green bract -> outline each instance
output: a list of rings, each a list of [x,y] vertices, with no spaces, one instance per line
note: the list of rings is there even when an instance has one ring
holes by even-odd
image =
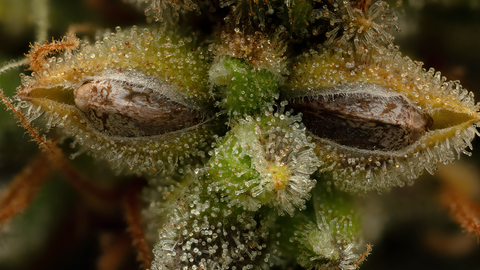
[[[313,151],[314,146],[305,135],[305,128],[298,122],[302,119],[298,116],[291,116],[289,112],[283,114],[283,109],[279,112],[266,111],[263,116],[251,117],[240,120],[232,129],[218,144],[208,164],[211,178],[215,183],[215,189],[228,195],[229,204],[252,211],[256,211],[263,205],[268,205],[278,209],[278,213],[282,215],[287,212],[292,217],[296,208],[305,209],[305,201],[310,198],[310,191],[315,185],[316,181],[309,177],[316,170],[320,164]]]
[[[219,85],[222,98],[220,106],[224,108],[232,119],[234,119],[239,116],[249,115],[255,113],[257,114],[269,107],[273,105],[275,100],[278,99],[278,90],[281,83],[278,77],[266,69],[256,69],[246,63],[242,60],[229,57],[218,59],[213,65],[209,73],[210,79],[214,85]]]
[[[355,205],[351,197],[344,193],[339,191],[332,187],[330,181],[317,187],[314,192],[315,199],[313,202],[316,215],[314,220],[298,226],[291,240],[298,244],[300,249],[297,253],[297,260],[299,264],[306,268],[341,269],[356,269],[363,261],[370,251],[370,245],[365,252],[362,243],[362,239],[360,230],[361,226],[360,221],[355,211]]]

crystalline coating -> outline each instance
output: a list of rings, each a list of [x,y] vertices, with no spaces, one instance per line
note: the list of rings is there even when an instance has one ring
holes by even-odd
[[[265,266],[260,269],[268,269],[266,266],[273,261],[270,252],[267,248],[270,236],[267,225],[272,222],[271,217],[263,215],[259,212],[244,211],[240,208],[232,208],[225,205],[223,195],[213,190],[209,179],[200,174],[187,173],[181,183],[165,196],[165,200],[159,200],[161,192],[151,189],[152,200],[160,202],[147,210],[151,213],[160,209],[168,211],[168,215],[158,232],[159,239],[153,250],[155,259],[152,263],[152,269],[163,270],[192,269],[255,269],[257,265]]]
[[[293,216],[295,209],[304,210],[306,201],[310,198],[310,192],[317,182],[309,176],[316,171],[320,164],[313,150],[314,146],[305,135],[305,128],[299,124],[301,117],[289,114],[265,112],[265,116],[254,119],[250,117],[240,120],[232,130],[226,135],[209,163],[211,176],[215,182],[215,188],[224,192],[232,205],[251,211],[256,211],[264,204],[274,207],[280,215],[288,214]]]

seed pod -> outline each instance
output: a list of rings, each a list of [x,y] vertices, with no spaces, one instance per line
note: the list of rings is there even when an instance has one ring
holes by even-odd
[[[65,46],[75,43],[69,38],[47,45],[36,45],[29,54],[30,66],[35,72],[30,76],[24,76],[23,83],[17,97],[24,102],[28,102],[24,111],[26,117],[33,121],[44,110],[47,116],[47,130],[54,126],[64,127],[65,132],[75,138],[72,147],[78,143],[87,149],[95,156],[103,157],[111,162],[114,167],[121,171],[125,168],[135,172],[156,172],[165,168],[175,166],[195,156],[201,158],[205,156],[215,133],[212,129],[209,97],[206,78],[207,66],[204,62],[201,50],[194,49],[191,45],[192,40],[171,34],[159,33],[145,29],[140,34],[135,27],[130,30],[122,31],[118,28],[116,34],[106,33],[103,41],[98,40],[93,47],[84,43],[80,50],[72,53],[73,49]],[[45,59],[45,49],[67,50],[59,58],[51,57]]]
[[[351,84],[336,86],[331,92],[323,91],[317,96],[311,96],[307,98],[296,98],[292,99],[294,109],[303,113],[303,123],[310,128],[310,132],[319,137],[328,139],[345,146],[368,150],[395,151],[402,149],[412,144],[420,139],[432,125],[432,120],[430,116],[423,113],[407,99],[402,95],[394,92],[382,86],[373,84]]]
[[[477,133],[476,124],[480,119],[478,112],[479,106],[474,104],[472,93],[463,89],[458,82],[449,82],[437,72],[432,69],[426,72],[419,63],[403,57],[393,48],[374,51],[365,62],[364,55],[350,55],[339,49],[335,50],[326,48],[319,54],[305,55],[303,59],[295,65],[293,74],[287,82],[283,94],[285,98],[289,99],[293,109],[304,114],[304,124],[312,134],[317,145],[315,151],[324,164],[321,170],[331,172],[337,185],[348,191],[367,191],[373,189],[381,190],[393,186],[403,186],[405,182],[410,183],[420,175],[424,169],[431,173],[438,167],[437,163],[451,163],[455,158],[455,152],[469,154],[465,149]]]
[[[85,115],[91,124],[93,128],[110,136],[133,137],[159,135],[183,129],[194,126],[203,122],[203,117],[200,111],[193,109],[172,100],[155,90],[144,86],[123,81],[109,80],[98,80],[88,81],[74,91],[74,96],[75,104]]]

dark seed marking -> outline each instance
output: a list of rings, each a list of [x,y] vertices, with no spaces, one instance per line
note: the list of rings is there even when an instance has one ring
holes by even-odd
[[[151,89],[135,84],[112,80],[97,81],[88,82],[79,87],[74,93],[76,106],[84,113],[94,128],[111,136],[133,137],[159,135],[187,128],[198,124],[202,122],[204,118],[201,113],[184,105],[174,101]]]
[[[433,123],[432,118],[420,111],[401,95],[376,95],[371,93],[356,93],[331,94],[313,97],[292,98],[291,103],[295,111],[303,113],[303,122],[309,131],[319,137],[329,139],[339,144],[356,148],[370,150],[393,151],[402,149],[420,139]]]

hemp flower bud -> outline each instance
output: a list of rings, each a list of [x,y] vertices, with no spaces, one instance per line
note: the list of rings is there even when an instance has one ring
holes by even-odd
[[[373,50],[392,43],[395,38],[388,32],[392,27],[398,30],[397,16],[391,10],[388,3],[384,1],[358,1],[354,2],[341,0],[333,0],[331,6],[324,5],[322,9],[314,10],[312,16],[324,21],[328,21],[329,27],[325,34],[327,38],[326,45],[338,46],[352,53],[354,51],[358,54],[364,56]],[[318,35],[322,30],[323,24],[321,26],[312,31],[314,35]]]
[[[360,226],[358,217],[356,217],[353,211],[354,207],[354,201],[347,194],[330,187],[328,181],[318,186],[314,191],[314,206],[316,214],[316,218],[315,222],[308,222],[299,226],[293,236],[290,240],[297,244],[297,262],[307,269],[349,270],[358,269],[360,265],[372,250],[369,244],[364,252],[363,247],[362,240],[360,236]]]
[[[145,29],[139,32],[135,26],[131,30],[123,31],[117,26],[117,33],[105,33],[103,40],[97,40],[94,45],[82,44],[80,49],[76,50],[72,47],[79,46],[72,37],[46,45],[35,45],[29,55],[29,64],[34,73],[23,78],[23,85],[16,96],[27,104],[23,114],[31,121],[44,112],[47,116],[47,130],[54,126],[63,127],[65,132],[75,138],[72,148],[78,143],[83,146],[79,153],[87,150],[94,155],[107,159],[119,172],[125,170],[137,173],[149,172],[155,173],[161,170],[190,162],[188,159],[205,157],[215,133],[212,127],[213,116],[209,109],[211,105],[206,78],[207,68],[200,49],[192,48],[192,39]],[[60,57],[45,58],[53,50],[66,50]]]
[[[231,119],[248,115],[261,113],[269,107],[273,105],[279,94],[279,88],[285,80],[284,75],[288,74],[287,65],[287,60],[284,54],[286,50],[285,41],[281,38],[285,33],[285,27],[278,27],[274,34],[269,35],[259,32],[252,34],[242,32],[239,28],[229,31],[222,32],[218,42],[209,46],[209,50],[216,56],[208,73],[211,86],[219,90],[222,100],[216,104],[224,109]]]
[[[316,171],[320,164],[313,151],[315,144],[311,143],[305,134],[305,129],[301,123],[301,116],[292,116],[287,111],[284,115],[282,111],[274,113],[268,110],[263,116],[242,118],[223,139],[219,142],[209,163],[211,177],[215,183],[215,190],[219,190],[228,195],[229,203],[238,207],[242,207],[247,210],[255,211],[263,205],[274,207],[280,215],[288,214],[292,216],[296,208],[301,210],[305,209],[305,203],[310,197],[310,191],[315,185],[316,181],[309,176]]]
[[[366,192],[373,189],[380,191],[393,186],[403,186],[405,182],[411,183],[425,170],[431,173],[437,169],[439,162],[446,164],[453,162],[456,154],[470,154],[464,149],[471,146],[471,142],[477,133],[476,126],[480,119],[479,105],[474,103],[473,94],[462,88],[458,82],[450,82],[432,69],[427,71],[422,68],[422,64],[402,57],[395,48],[384,49],[372,52],[366,61],[362,55],[351,55],[340,49],[325,48],[319,53],[314,52],[306,56],[295,65],[293,74],[287,82],[283,94],[289,101],[294,111],[303,113],[304,123],[317,145],[315,151],[324,165],[320,170],[332,173],[335,184],[344,190],[356,192]]]
[[[222,99],[218,104],[225,110],[227,114],[233,118],[240,117],[251,114],[258,113],[273,105],[275,100],[278,99],[278,89],[281,84],[281,79],[266,69],[255,69],[242,60],[229,57],[221,58],[211,66],[209,74],[212,84],[220,86],[220,90]]]
[[[178,186],[166,196],[165,201],[155,204],[167,210],[167,216],[158,233],[159,238],[153,250],[155,258],[152,264],[152,269],[164,270],[191,269],[254,269],[259,266],[270,265],[275,256],[267,249],[270,237],[268,227],[274,217],[266,216],[259,212],[253,212],[245,211],[240,208],[231,208],[225,204],[223,195],[215,191],[210,187],[211,181],[208,176],[201,173],[197,174],[192,172],[185,175]],[[155,206],[147,211],[155,211]],[[152,199],[158,201],[158,196]],[[165,217],[158,216],[157,219]]]

